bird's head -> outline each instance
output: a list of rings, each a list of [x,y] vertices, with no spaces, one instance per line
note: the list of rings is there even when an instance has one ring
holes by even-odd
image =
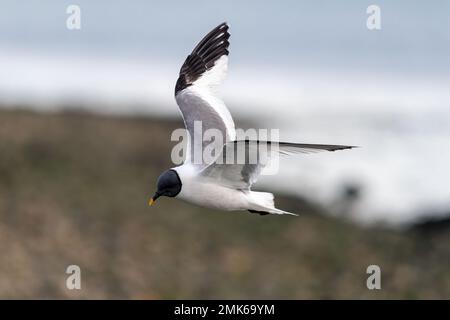
[[[182,184],[177,172],[172,169],[170,169],[163,172],[159,177],[157,181],[157,190],[153,196],[149,199],[149,205],[153,205],[157,198],[161,196],[175,197],[181,190]]]

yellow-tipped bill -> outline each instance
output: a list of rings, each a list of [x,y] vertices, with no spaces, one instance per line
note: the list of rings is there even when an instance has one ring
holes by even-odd
[[[150,198],[148,204],[150,206],[152,206],[155,202],[156,201],[152,198]]]

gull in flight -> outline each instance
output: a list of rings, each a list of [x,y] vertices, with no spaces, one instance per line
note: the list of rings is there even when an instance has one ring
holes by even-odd
[[[160,196],[175,197],[200,206],[229,211],[234,210],[245,210],[262,215],[271,214],[293,214],[288,212],[275,208],[273,194],[266,192],[256,192],[251,190],[252,185],[268,162],[262,159],[274,154],[285,155],[300,153],[308,153],[325,150],[332,151],[352,148],[352,146],[279,142],[256,140],[236,140],[236,133],[233,120],[224,102],[215,95],[215,89],[222,81],[226,75],[228,60],[229,35],[227,23],[222,23],[206,35],[197,45],[186,59],[181,68],[175,88],[175,98],[181,112],[188,135],[187,149],[184,164],[167,170],[161,174],[157,181],[157,191],[148,202],[151,206]],[[198,150],[204,150],[207,145],[217,143],[216,147],[220,150],[213,161],[194,161],[194,153]],[[221,142],[219,138],[213,142],[196,139],[196,123],[201,123],[201,129],[203,133],[209,129],[217,130],[223,137]],[[223,161],[227,156],[237,149],[245,151],[246,156],[244,161]],[[264,157],[259,155],[262,146],[268,156]],[[248,157],[256,154],[256,161],[250,162]]]

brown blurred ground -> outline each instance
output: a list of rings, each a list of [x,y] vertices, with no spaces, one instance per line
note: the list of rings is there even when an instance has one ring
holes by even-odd
[[[281,197],[278,203],[281,208],[303,213],[300,217],[251,215],[247,213],[226,213],[195,207],[176,200],[162,199],[151,209],[146,204],[159,173],[170,166],[170,132],[183,124],[162,119],[122,118],[105,117],[73,112],[61,114],[40,114],[22,111],[0,111],[0,298],[131,298],[135,299],[182,298],[392,298],[450,298],[450,227],[430,232],[365,229],[321,214],[320,210],[296,199]],[[71,264],[80,265],[82,272],[82,291],[70,291],[65,288],[65,268]],[[382,290],[370,291],[365,287],[366,267],[371,264],[381,265],[382,273]]]

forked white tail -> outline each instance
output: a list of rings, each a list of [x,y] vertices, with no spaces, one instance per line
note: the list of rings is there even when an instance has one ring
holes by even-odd
[[[287,214],[291,215],[298,216],[297,214],[285,211],[275,208],[274,201],[274,196],[272,193],[264,192],[260,192],[250,191],[248,195],[250,204],[252,205],[252,210],[270,213],[271,214]]]

